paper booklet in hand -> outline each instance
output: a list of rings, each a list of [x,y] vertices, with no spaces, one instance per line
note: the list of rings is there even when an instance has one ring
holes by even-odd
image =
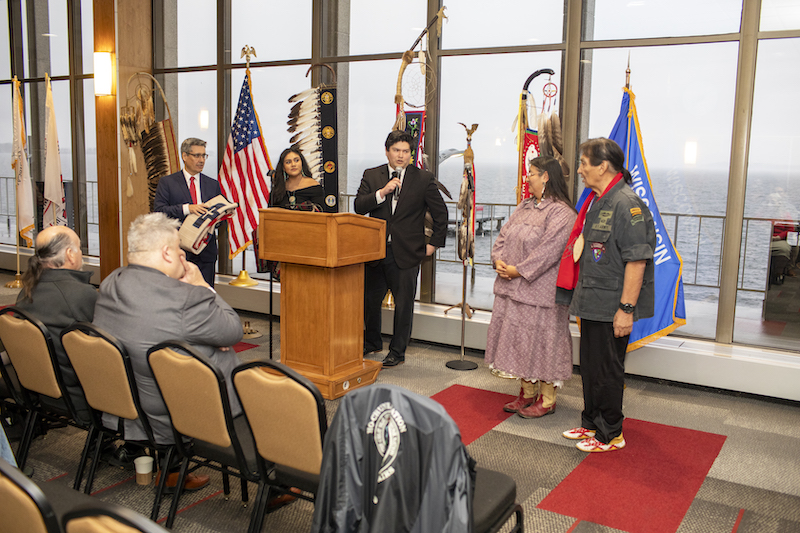
[[[204,203],[208,210],[203,215],[191,214],[186,217],[179,231],[180,243],[181,247],[194,254],[198,254],[204,250],[210,237],[213,233],[219,223],[223,220],[230,217],[239,204],[229,202],[221,194]]]

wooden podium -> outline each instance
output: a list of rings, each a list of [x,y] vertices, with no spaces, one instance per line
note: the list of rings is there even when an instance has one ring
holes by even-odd
[[[324,398],[335,399],[354,389],[374,382],[381,368],[381,362],[363,360],[364,325],[364,263],[383,258],[386,252],[386,230],[384,221],[349,213],[317,213],[274,208],[261,210],[258,233],[260,258],[281,262],[281,362],[303,374],[319,388]]]

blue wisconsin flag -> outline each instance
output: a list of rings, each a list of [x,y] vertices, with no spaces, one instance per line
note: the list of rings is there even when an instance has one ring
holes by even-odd
[[[632,351],[668,334],[686,322],[682,276],[682,259],[674,247],[662,221],[653,193],[649,173],[644,155],[642,139],[634,101],[636,95],[625,87],[619,116],[609,137],[620,145],[625,155],[625,164],[633,179],[631,186],[649,208],[654,219],[656,234],[656,246],[654,256],[655,292],[655,313],[653,317],[636,321],[629,339],[628,351]]]

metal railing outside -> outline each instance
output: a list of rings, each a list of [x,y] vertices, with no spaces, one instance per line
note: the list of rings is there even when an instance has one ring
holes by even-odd
[[[711,290],[719,289],[725,220],[725,216],[662,213],[662,220],[683,261],[683,280],[686,287]],[[773,219],[745,217],[743,225],[743,238],[737,289],[744,291],[762,294],[766,292],[772,225]],[[508,221],[516,206],[512,204],[488,204],[476,204],[476,219],[482,222],[476,225],[475,254],[472,276],[494,278],[491,263],[491,249],[503,224]],[[461,273],[462,264],[457,255],[455,232],[462,213],[453,201],[447,201],[449,215],[447,246],[438,250],[436,256],[439,272]],[[16,227],[13,177],[0,177],[0,242],[13,245]],[[90,255],[96,255],[99,236],[99,216],[97,202],[97,182],[87,182],[87,198],[89,202],[87,213],[89,235]],[[352,213],[355,195],[344,194],[340,205]]]
[[[16,245],[15,235],[16,230],[15,177],[0,177],[0,243]],[[86,182],[86,192],[88,205],[87,214],[87,226],[89,251],[88,255],[99,256],[99,218],[97,182]]]
[[[662,220],[683,262],[683,282],[686,287],[719,290],[725,217],[717,215],[697,215],[661,212]],[[744,218],[743,239],[739,278],[737,285],[738,290],[764,294],[767,287],[767,276],[772,226],[773,220],[762,218]],[[475,217],[484,219],[482,234],[476,234],[474,263],[478,276],[494,277],[491,267],[491,249],[502,225],[507,222],[517,205],[512,204],[477,204]],[[445,247],[437,251],[437,269],[441,271],[454,272],[461,272],[462,264],[457,255],[455,233],[461,214],[455,202],[446,202],[449,212],[448,239]],[[344,194],[340,205],[352,212],[352,202],[356,195]]]

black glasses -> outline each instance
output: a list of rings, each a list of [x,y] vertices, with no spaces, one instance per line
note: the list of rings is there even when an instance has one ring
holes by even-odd
[[[209,156],[205,153],[186,153],[187,155],[192,156],[198,159],[207,160]]]

